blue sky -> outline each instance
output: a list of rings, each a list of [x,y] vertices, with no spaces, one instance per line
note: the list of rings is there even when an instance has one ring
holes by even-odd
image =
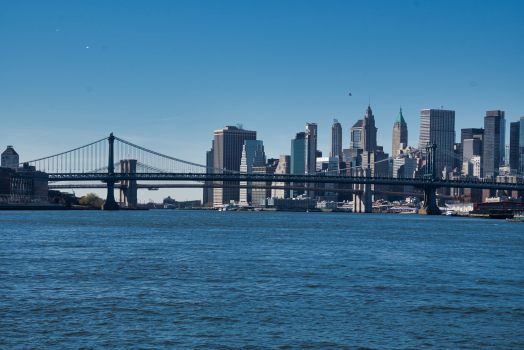
[[[442,107],[456,111],[456,130],[466,127],[482,127],[485,110],[500,109],[506,112],[507,126],[524,114],[524,1],[304,1],[0,1],[0,145],[13,144],[23,160],[49,155],[97,140],[113,132],[119,137],[174,157],[203,163],[215,129],[242,123],[246,129],[255,130],[264,142],[268,158],[290,153],[290,141],[297,132],[304,131],[306,122],[317,122],[319,132],[319,150],[329,153],[330,129],[334,117],[342,124],[344,148],[349,146],[349,128],[364,115],[369,99],[377,122],[379,144],[390,152],[392,128],[401,104],[408,126],[410,144],[417,145],[421,109]],[[166,190],[139,194],[141,200],[152,198],[159,201],[166,194],[179,199],[201,198],[201,190]]]

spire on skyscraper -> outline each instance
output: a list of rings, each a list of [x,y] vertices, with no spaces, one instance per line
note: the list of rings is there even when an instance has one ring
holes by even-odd
[[[395,122],[395,124],[406,124],[405,120],[404,120],[402,112],[402,108],[400,106],[400,111],[398,116]]]

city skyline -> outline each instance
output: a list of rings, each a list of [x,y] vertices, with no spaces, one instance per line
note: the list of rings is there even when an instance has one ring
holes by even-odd
[[[338,119],[342,126],[343,148],[348,148],[350,139],[349,129],[364,113],[370,101],[378,128],[377,141],[391,155],[391,131],[401,104],[409,132],[408,145],[416,146],[419,136],[421,110],[442,108],[456,111],[456,132],[463,128],[481,128],[486,111],[503,109],[507,121],[506,136],[510,134],[509,125],[524,115],[522,99],[524,75],[521,65],[524,55],[521,15],[524,11],[524,4],[512,2],[482,2],[473,7],[466,3],[417,1],[365,3],[337,1],[323,4],[308,1],[280,3],[207,2],[203,4],[159,1],[154,4],[131,2],[126,5],[100,2],[84,3],[49,2],[29,5],[18,3],[4,3],[0,12],[1,44],[7,54],[1,56],[0,109],[3,124],[0,130],[0,142],[14,146],[23,161],[58,153],[112,133],[151,149],[163,149],[169,155],[205,164],[213,130],[241,122],[248,129],[257,131],[258,139],[263,140],[268,158],[290,153],[289,141],[309,123],[318,124],[318,149],[329,155],[332,119]],[[142,200],[171,196],[183,199],[201,197],[201,191],[173,191],[139,194]],[[498,26],[486,26],[487,21],[497,21]]]

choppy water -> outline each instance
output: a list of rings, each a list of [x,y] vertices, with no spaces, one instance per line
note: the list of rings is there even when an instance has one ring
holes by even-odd
[[[337,349],[480,349],[524,349],[524,225],[500,221],[409,215],[305,213],[165,211],[145,212],[0,212],[0,349],[84,348],[133,349],[297,349],[314,348]]]

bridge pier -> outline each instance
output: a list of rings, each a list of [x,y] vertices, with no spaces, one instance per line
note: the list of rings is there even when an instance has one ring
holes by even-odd
[[[419,209],[418,213],[422,215],[440,215],[441,213],[439,207],[437,206],[436,199],[436,188],[432,186],[428,186],[424,187],[424,206],[420,209]]]
[[[361,190],[363,193],[353,193],[353,213],[372,213],[372,193],[370,184],[355,184],[355,190]],[[362,177],[370,177],[370,169],[357,169],[355,176]]]
[[[102,206],[102,210],[119,210],[119,205],[115,200],[114,193],[114,189],[115,181],[112,181],[108,180],[107,183],[107,187],[108,191],[106,201]]]
[[[120,203],[124,203],[126,207],[136,207],[138,203],[137,196],[137,184],[136,180],[122,180],[121,183],[120,191],[119,195],[120,199]],[[136,174],[136,168],[137,160],[133,159],[120,160],[120,168],[122,173]]]

